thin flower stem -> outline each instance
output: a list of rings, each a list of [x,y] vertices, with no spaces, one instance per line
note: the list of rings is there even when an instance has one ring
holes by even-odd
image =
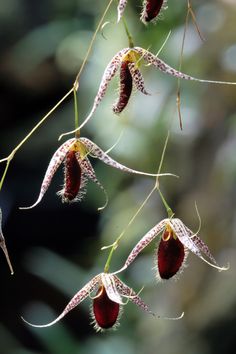
[[[1,192],[2,188],[7,172],[7,171],[9,167],[11,160],[13,156],[8,160],[7,161],[6,166],[3,173],[0,183],[0,190]]]
[[[161,197],[163,203],[166,208],[169,218],[173,217],[174,214],[171,209],[168,205],[163,196],[160,190],[159,185],[158,176],[157,178],[154,186],[140,206],[121,233],[116,239],[114,243],[112,245],[103,247],[102,249],[104,249],[111,248],[104,268],[104,272],[108,272],[114,251],[116,250],[119,245],[119,243],[122,238],[128,229],[142,210],[156,189],[158,191]],[[158,169],[158,174],[160,174],[163,163],[166,150],[169,138],[169,130],[168,132],[163,149]]]
[[[186,37],[188,27],[189,19],[189,15],[191,15],[192,21],[196,29],[201,40],[204,41],[204,39],[202,35],[198,26],[196,18],[194,13],[192,9],[190,0],[188,0],[187,5],[187,12],[185,20],[184,31],[182,41],[180,54],[179,71],[181,71],[182,67],[182,62],[183,58],[184,48]],[[177,98],[176,100],[178,113],[179,119],[180,129],[183,130],[182,118],[181,111],[181,106],[180,87],[180,78],[178,78],[177,83]]]
[[[127,23],[124,17],[125,16],[122,16],[122,20],[125,30],[126,34],[128,38],[129,48],[133,48],[134,47],[134,43],[132,35],[131,35],[127,25]]]
[[[76,130],[79,126],[79,113],[78,109],[77,92],[75,85],[74,87],[73,93],[74,95],[74,106],[75,122],[75,128]],[[79,138],[80,136],[80,132],[78,129],[75,134],[76,138]]]
[[[43,123],[60,105],[63,101],[64,102],[67,97],[73,92],[73,88],[65,94],[65,96],[46,114],[34,127],[25,137],[12,151],[9,155],[9,156],[0,160],[0,163],[6,161],[7,161],[7,164],[2,176],[0,184],[0,189],[1,191],[4,182],[9,165],[15,154],[21,147],[31,136]]]
[[[114,0],[110,0],[102,15],[91,40],[90,44],[84,59],[79,71],[76,77],[75,84],[74,84],[77,88],[79,81],[79,79],[86,63],[87,63],[88,58],[92,49],[94,42],[99,31],[102,26],[104,19],[113,1]]]
[[[168,218],[172,218],[174,214],[172,210],[168,204],[167,203],[159,187],[158,189],[157,189],[163,203],[166,209],[168,216]]]

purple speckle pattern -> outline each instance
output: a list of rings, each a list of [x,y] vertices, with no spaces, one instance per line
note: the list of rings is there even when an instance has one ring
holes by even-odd
[[[104,97],[109,84],[112,79],[115,75],[119,67],[122,60],[122,58],[129,50],[129,48],[124,48],[115,55],[109,63],[106,68],[102,77],[102,79],[96,96],[94,100],[93,106],[89,114],[86,118],[85,121],[87,122],[92,116],[96,110],[98,106]]]
[[[102,161],[106,164],[113,167],[125,172],[142,175],[151,176],[156,176],[156,174],[151,174],[135,170],[129,168],[121,164],[114,160],[108,155],[99,147],[94,143],[88,139],[86,138],[80,138],[80,140],[86,147],[89,153],[96,157]]]
[[[215,259],[212,255],[207,245],[195,234],[189,229],[185,226],[187,231],[191,238],[191,239],[194,243],[199,249],[199,250],[207,256],[214,264],[218,265]]]
[[[144,235],[140,241],[138,242],[129,255],[125,263],[124,268],[127,268],[136,258],[143,249],[157,236],[164,230],[169,219],[165,219],[161,221],[151,229],[148,233]]]
[[[137,64],[135,63],[130,63],[128,64],[129,68],[133,81],[134,84],[137,90],[138,90],[144,94],[146,95],[150,95],[146,89],[145,90],[144,80],[141,72],[137,66]]]
[[[87,177],[100,187],[102,191],[106,193],[106,192],[103,186],[98,180],[96,176],[95,172],[88,158],[86,157],[82,159],[79,159],[79,162],[82,170],[86,177]]]
[[[75,141],[77,140],[74,138],[68,140],[59,147],[54,154],[51,159],[47,169],[43,180],[38,198],[36,202],[32,205],[28,207],[22,207],[19,209],[30,209],[34,207],[38,204],[39,204],[47,190],[55,173],[65,158],[68,151]]]
[[[118,6],[117,9],[118,13],[118,17],[117,22],[119,22],[123,14],[128,1],[129,0],[119,0]]]
[[[164,73],[183,79],[188,80],[203,81],[185,74],[179,71],[178,71],[171,67],[163,61],[150,52],[144,49],[139,47],[135,47],[134,50],[141,55],[144,60],[149,64],[150,64],[157,68]]]
[[[119,293],[124,297],[131,300],[132,302],[143,310],[151,314],[154,314],[149,310],[149,306],[141,299],[139,295],[137,295],[133,289],[129,287],[121,281],[118,277],[114,275],[116,286]]]

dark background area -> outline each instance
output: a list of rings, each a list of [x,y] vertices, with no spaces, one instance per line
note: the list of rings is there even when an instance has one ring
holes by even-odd
[[[124,281],[138,291],[144,285],[142,296],[155,312],[163,316],[176,316],[184,311],[186,316],[180,321],[157,320],[143,313],[131,303],[126,306],[118,331],[96,334],[90,324],[89,307],[91,300],[87,300],[52,328],[40,329],[31,328],[22,322],[20,315],[34,323],[47,323],[59,314],[72,296],[93,276],[102,271],[108,252],[100,250],[102,246],[111,244],[128,223],[153,186],[153,179],[123,174],[90,158],[99,179],[107,190],[110,200],[107,208],[100,213],[96,209],[104,203],[103,193],[90,182],[83,202],[64,205],[56,194],[63,184],[63,167],[59,169],[41,203],[32,210],[19,210],[20,206],[30,205],[35,201],[50,158],[59,145],[58,135],[73,128],[74,120],[72,96],[66,100],[17,152],[10,165],[0,196],[0,204],[3,214],[3,231],[15,272],[14,276],[10,276],[3,254],[0,254],[1,299],[0,312],[0,354],[104,354],[119,353],[202,354],[235,353],[234,332],[236,324],[235,249],[235,179],[236,123],[235,86],[222,86],[181,81],[181,105],[184,130],[180,131],[176,106],[177,81],[143,64],[141,68],[148,89],[155,94],[149,98],[135,92],[126,111],[118,118],[110,111],[117,94],[117,81],[113,80],[103,101],[90,123],[83,129],[82,135],[90,138],[105,150],[111,147],[122,133],[121,139],[110,155],[128,167],[151,172],[156,171],[168,129],[171,133],[162,172],[171,172],[181,176],[178,180],[170,177],[161,179],[162,190],[175,213],[193,230],[198,230],[198,221],[194,205],[196,201],[202,219],[201,238],[206,242],[219,263],[223,265],[230,263],[230,270],[220,273],[192,255],[187,259],[188,266],[177,282],[173,281],[156,284],[153,267],[154,242],[121,277]],[[0,158],[6,157],[31,129],[70,89],[84,57],[90,40],[105,6],[104,2],[65,0],[32,1],[2,0],[0,10]],[[191,1],[197,20],[205,39],[201,41],[194,27],[190,24],[186,40],[182,71],[196,77],[214,80],[236,81],[236,42],[235,29],[236,7],[234,1]],[[171,29],[171,35],[160,56],[173,67],[178,68],[187,5],[187,1],[169,2],[163,18],[155,25],[143,26],[139,21],[140,3],[129,0],[125,14],[136,44],[156,53]],[[81,122],[90,109],[105,67],[114,54],[128,44],[121,24],[116,25],[116,7],[114,3],[105,20],[111,22],[104,27],[104,37],[99,33],[81,79],[78,97]],[[166,215],[157,193],[155,193],[125,235],[112,260],[112,271],[121,266],[131,249],[142,236]],[[6,164],[1,163],[0,168],[2,173]]]

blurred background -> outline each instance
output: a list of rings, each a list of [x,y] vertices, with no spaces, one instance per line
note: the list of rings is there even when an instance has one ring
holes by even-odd
[[[40,205],[31,210],[19,210],[19,206],[29,206],[35,201],[50,158],[59,145],[58,135],[73,128],[74,120],[72,96],[66,100],[16,154],[10,166],[0,197],[0,204],[3,214],[3,231],[15,272],[11,277],[4,256],[0,253],[1,292],[0,297],[0,354],[109,354],[113,353],[134,354],[200,354],[235,353],[236,303],[236,250],[235,246],[236,217],[235,212],[236,90],[234,86],[213,85],[181,81],[181,107],[183,128],[181,132],[176,106],[177,80],[143,64],[142,69],[147,88],[154,95],[146,97],[138,92],[133,95],[128,107],[119,117],[114,115],[111,108],[118,95],[118,80],[113,80],[104,99],[93,118],[81,132],[106,150],[122,137],[110,154],[118,161],[132,168],[150,172],[157,170],[168,129],[171,133],[162,171],[176,173],[180,178],[167,177],[160,179],[162,191],[176,215],[196,232],[199,224],[194,205],[196,201],[202,219],[201,236],[221,266],[230,263],[230,270],[220,273],[190,253],[187,261],[188,265],[177,281],[156,283],[154,265],[154,241],[120,277],[138,292],[143,286],[142,297],[156,314],[174,317],[185,311],[184,319],[177,321],[158,320],[144,313],[131,303],[126,305],[118,331],[97,334],[90,324],[90,299],[86,300],[54,327],[42,329],[32,328],[22,322],[20,315],[33,323],[46,323],[57,317],[72,296],[95,275],[103,270],[108,251],[101,251],[102,246],[111,244],[126,226],[154,185],[154,179],[124,174],[91,158],[98,177],[108,192],[110,200],[106,209],[101,212],[96,211],[104,202],[104,194],[90,182],[83,202],[64,205],[56,194],[63,184],[63,167],[58,170],[49,189]],[[108,1],[74,0],[0,0],[0,158],[6,157],[31,129],[62,97],[72,86],[100,17]],[[193,0],[192,4],[204,41],[200,39],[190,20],[185,43],[182,71],[202,79],[236,81],[236,5],[234,0]],[[178,1],[178,6],[171,1],[161,20],[146,27],[138,21],[142,2],[129,0],[125,15],[136,45],[148,48],[156,54],[171,29],[171,35],[159,57],[178,69],[187,5],[187,0]],[[88,62],[82,75],[78,97],[81,122],[90,110],[106,65],[117,51],[128,45],[122,24],[116,24],[116,6],[115,1],[104,21],[110,21],[98,35]],[[140,238],[167,214],[156,191],[124,236],[112,260],[111,270],[115,271],[121,266],[132,248]],[[0,164],[1,173],[6,165]]]

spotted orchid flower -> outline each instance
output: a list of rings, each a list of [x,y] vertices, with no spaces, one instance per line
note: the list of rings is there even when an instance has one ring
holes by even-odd
[[[93,142],[86,138],[72,138],[63,143],[56,151],[52,157],[47,169],[43,180],[38,198],[34,204],[28,207],[22,207],[19,209],[30,209],[39,204],[47,190],[55,173],[63,161],[64,163],[64,186],[62,190],[57,193],[62,197],[62,202],[71,202],[81,200],[85,192],[86,181],[89,179],[98,185],[103,191],[107,197],[106,191],[97,178],[94,170],[87,156],[90,155],[101,160],[106,164],[125,172],[142,175],[151,176],[157,176],[156,174],[147,173],[131,169],[119,163],[113,159]],[[159,176],[172,175],[167,173],[165,174],[160,174]]]
[[[183,269],[189,250],[192,252],[204,261],[219,270],[225,270],[229,268],[225,267],[219,267],[215,259],[210,252],[206,244],[195,234],[188,228],[185,225],[180,219],[174,218],[161,220],[156,226],[155,226],[138,242],[129,255],[124,265],[120,270],[121,271],[127,268],[136,258],[143,249],[161,233],[161,237],[155,255],[155,259],[158,279],[168,279],[180,273]],[[204,255],[208,257],[210,261],[204,258]]]
[[[161,11],[167,9],[167,0],[144,0],[143,5],[143,10],[140,18],[142,22],[146,24],[146,23],[153,22],[156,20],[161,13]]]
[[[143,10],[140,19],[145,23],[152,21],[156,19],[160,13],[162,9],[166,9],[167,7],[167,0],[144,0],[143,3]],[[119,0],[118,6],[117,8],[118,14],[118,18],[117,22],[119,22],[121,18],[122,17],[128,1],[126,0]]]
[[[128,302],[121,299],[124,298],[131,301],[143,310],[155,316],[156,315],[149,310],[149,306],[145,304],[138,294],[136,294],[134,290],[122,282],[117,276],[110,273],[100,273],[93,278],[81,289],[73,297],[59,316],[53,321],[47,324],[41,325],[35,325],[30,323],[23,319],[26,323],[34,327],[48,327],[53,325],[62,319],[67,313],[73,309],[89,296],[91,298],[92,302],[91,312],[94,326],[97,331],[104,330],[117,327],[119,324],[119,320],[123,306]]]
[[[134,85],[136,89],[146,95],[151,94],[145,89],[144,80],[140,68],[140,62],[142,60],[158,69],[162,72],[180,79],[197,81],[198,82],[220,84],[226,84],[235,85],[236,83],[232,82],[228,82],[205,80],[199,79],[183,73],[171,67],[149,51],[140,47],[134,47],[132,48],[125,48],[121,50],[114,56],[105,69],[100,85],[91,110],[89,114],[77,130],[80,129],[88,122],[95,112],[100,103],[104,97],[109,84],[119,69],[120,69],[120,91],[118,101],[113,106],[113,111],[116,113],[121,113],[126,106],[128,102]],[[61,135],[61,136],[70,134],[76,131],[71,131]]]
[[[10,271],[13,276],[14,273],[13,268],[11,263],[7,249],[4,236],[3,237],[2,226],[2,211],[0,207],[0,247],[1,247],[3,251],[9,267]]]

